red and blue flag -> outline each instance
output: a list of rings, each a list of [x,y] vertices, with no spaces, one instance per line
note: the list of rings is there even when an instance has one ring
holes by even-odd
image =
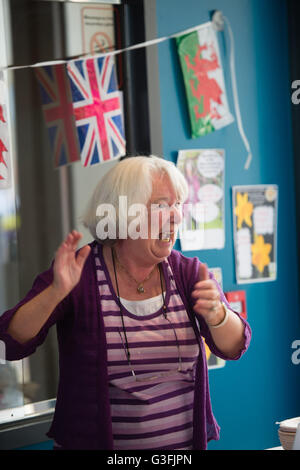
[[[57,167],[80,160],[80,151],[73,112],[72,94],[69,80],[65,64],[57,64],[57,65],[38,67],[36,69],[36,76],[39,83],[42,101],[42,105],[44,116],[48,130],[54,159],[54,166]]]
[[[77,130],[81,155],[81,159],[83,166],[89,166],[111,160],[124,155],[126,146],[124,131],[121,97],[118,87],[116,76],[115,64],[113,55],[99,58],[94,58],[69,62],[67,68],[69,76],[73,105],[73,109]]]

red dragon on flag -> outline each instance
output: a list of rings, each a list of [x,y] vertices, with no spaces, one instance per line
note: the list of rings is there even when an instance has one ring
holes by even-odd
[[[195,32],[177,37],[176,42],[184,80],[191,125],[192,137],[197,138],[232,123],[234,119],[229,110],[227,102],[224,80],[216,35],[210,23],[206,23]]]
[[[208,72],[221,68],[220,66],[217,55],[212,45],[211,61],[201,57],[201,53],[209,48],[206,44],[202,46],[198,45],[197,51],[192,63],[188,54],[186,54],[184,58],[188,69],[193,71],[196,80],[190,78],[190,84],[192,93],[200,104],[194,106],[194,110],[196,119],[202,118],[206,116],[210,113],[212,117],[221,118],[217,108],[213,106],[213,102],[220,104],[222,104],[222,96],[223,92],[215,78],[210,78]],[[197,82],[197,87],[195,87],[195,82]],[[203,109],[199,112],[200,107]]]

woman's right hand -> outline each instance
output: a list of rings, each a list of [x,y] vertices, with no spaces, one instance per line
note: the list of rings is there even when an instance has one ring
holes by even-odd
[[[90,246],[86,245],[81,249],[76,257],[75,255],[79,241],[82,237],[82,234],[75,230],[74,230],[68,234],[68,235],[59,247],[56,253],[53,267],[54,275],[52,286],[55,290],[55,292],[59,298],[64,298],[77,284],[79,282],[84,264],[90,252]]]

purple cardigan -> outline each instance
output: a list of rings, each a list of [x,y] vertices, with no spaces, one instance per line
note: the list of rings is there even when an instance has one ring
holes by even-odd
[[[30,291],[17,305],[0,316],[0,339],[6,343],[6,359],[11,361],[21,359],[30,355],[43,343],[51,326],[56,324],[59,350],[59,384],[53,421],[47,436],[54,439],[66,449],[100,449],[109,450],[113,449],[113,441],[110,410],[108,381],[106,340],[99,293],[96,283],[96,272],[93,249],[98,243],[94,240],[90,245],[92,249],[85,263],[80,281],[65,299],[55,309],[36,337],[21,345],[6,332],[9,322],[18,308],[39,293],[51,283],[53,278],[53,262],[48,270],[37,276]],[[200,352],[196,370],[193,418],[193,449],[206,449],[208,440],[219,439],[220,429],[212,413],[209,391],[207,363],[202,335],[205,339],[212,353],[226,360],[230,359],[219,351],[213,341],[209,330],[204,320],[193,312],[191,293],[198,276],[200,262],[197,257],[187,258],[174,249],[168,259],[171,266],[178,289],[193,325],[200,347]],[[238,359],[247,349],[251,336],[251,331],[247,322],[241,318],[245,326],[245,343],[243,348],[234,359]],[[163,263],[164,276],[167,276],[166,263]],[[224,302],[229,305],[223,293],[219,287]]]

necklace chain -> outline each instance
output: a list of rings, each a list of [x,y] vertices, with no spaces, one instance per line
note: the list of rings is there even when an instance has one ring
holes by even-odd
[[[121,264],[114,248],[112,248],[113,253],[117,263],[126,273],[132,281],[133,280],[137,285],[137,292],[141,294],[144,293],[145,293],[144,284],[145,282],[149,280],[156,269],[157,266],[155,265],[153,269],[147,277],[143,280],[139,282],[132,276],[125,266]]]

